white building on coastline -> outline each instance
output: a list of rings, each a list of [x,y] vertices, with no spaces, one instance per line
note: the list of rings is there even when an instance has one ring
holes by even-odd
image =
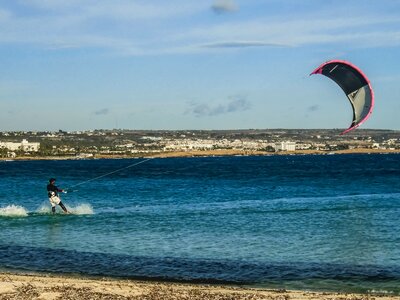
[[[29,142],[25,139],[23,139],[20,143],[16,142],[0,142],[0,148],[4,148],[9,150],[11,151],[15,151],[20,150],[28,152],[36,152],[38,151],[40,147],[40,143],[36,142]]]
[[[260,150],[265,148],[270,145],[266,141],[260,140],[252,140],[250,141],[238,139],[233,140],[221,139],[180,139],[176,140],[168,140],[164,142],[164,151],[174,151],[179,150],[179,151],[202,150],[225,149],[248,150]]]
[[[284,142],[276,143],[275,144],[275,151],[295,151],[296,149],[296,144],[295,142],[287,141],[282,141]]]

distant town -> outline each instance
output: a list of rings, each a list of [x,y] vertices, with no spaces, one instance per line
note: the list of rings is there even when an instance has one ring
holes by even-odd
[[[337,129],[278,129],[216,130],[130,130],[116,129],[114,130],[99,130],[77,131],[70,132],[61,130],[53,132],[49,131],[14,131],[0,132],[0,155],[1,159],[33,158],[73,158],[80,159],[87,158],[128,157],[163,156],[167,155],[172,156],[178,153],[182,155],[210,155],[253,154],[318,153],[324,154],[354,152],[400,152],[400,130],[381,130],[357,129],[346,135],[340,135],[341,131]]]

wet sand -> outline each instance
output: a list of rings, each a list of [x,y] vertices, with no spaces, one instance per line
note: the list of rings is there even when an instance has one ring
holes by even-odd
[[[331,300],[377,300],[400,299],[400,296],[334,293],[277,290],[255,289],[227,286],[157,282],[150,282],[104,278],[93,279],[89,278],[48,275],[20,275],[5,273],[0,273],[0,300],[7,300],[16,299],[20,300],[31,299],[53,300],[60,299],[111,300],[115,299],[122,300],[134,299],[155,300],[184,299],[189,300],[206,300],[210,299],[223,300],[234,300],[238,299],[249,300],[261,299],[274,300],[306,300],[310,299]]]

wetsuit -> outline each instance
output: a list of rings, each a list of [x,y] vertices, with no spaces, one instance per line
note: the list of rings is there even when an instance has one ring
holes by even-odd
[[[60,189],[56,186],[52,184],[49,184],[47,185],[48,197],[57,196],[58,196],[58,192],[62,192],[64,191]]]
[[[58,192],[63,192],[63,190],[58,188],[58,187],[53,184],[48,184],[47,187],[48,194],[49,200],[52,206],[52,212],[55,213],[55,206],[58,204],[67,214],[67,210],[66,208],[61,201],[61,200],[58,195]]]

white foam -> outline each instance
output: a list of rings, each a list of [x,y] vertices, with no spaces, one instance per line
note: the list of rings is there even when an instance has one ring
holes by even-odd
[[[36,213],[43,214],[47,214],[51,213],[51,206],[47,203],[43,203],[36,211]]]
[[[75,207],[68,206],[68,205],[66,206],[68,210],[69,211],[73,214],[78,215],[89,215],[94,214],[94,212],[92,206],[89,204],[83,203],[85,204],[80,204]]]
[[[12,204],[5,207],[0,207],[0,216],[7,217],[24,217],[28,216],[28,212],[24,207]]]
[[[383,290],[379,290],[371,289],[373,290],[368,290],[369,293],[376,294],[381,294],[390,295],[395,293],[392,291]]]
[[[91,205],[86,203],[82,203],[84,204],[79,204],[75,206],[67,205],[69,204],[64,204],[69,212],[75,215],[89,215],[94,214],[94,211]],[[52,214],[51,207],[49,203],[43,203],[38,209],[37,207],[36,213],[41,214]],[[60,206],[56,206],[57,211],[62,213],[61,207]]]

